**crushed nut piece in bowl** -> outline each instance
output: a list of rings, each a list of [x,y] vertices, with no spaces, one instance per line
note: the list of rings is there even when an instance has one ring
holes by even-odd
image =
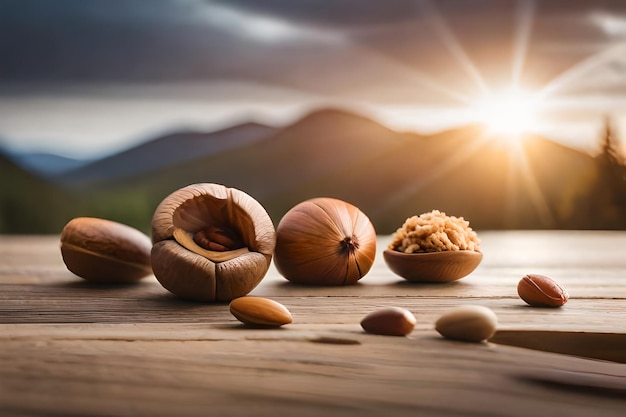
[[[479,252],[480,241],[475,231],[469,226],[469,222],[460,217],[449,216],[438,210],[407,218],[402,227],[397,230],[393,236],[387,249],[407,253],[418,253],[467,250]]]

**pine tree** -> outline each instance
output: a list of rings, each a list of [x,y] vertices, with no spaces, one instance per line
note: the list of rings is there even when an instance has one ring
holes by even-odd
[[[618,141],[613,129],[610,118],[605,116],[604,132],[601,145],[601,152],[598,157],[599,161],[600,161],[611,167],[617,167],[623,164],[623,160],[618,149]]]
[[[608,218],[606,218],[606,227],[623,229],[626,228],[626,166],[624,159],[619,150],[619,142],[612,126],[610,118],[606,116],[605,120],[604,131],[601,141],[601,152],[596,158],[598,173],[598,182],[597,187],[604,188],[608,193],[607,197],[605,201],[599,200],[608,205],[603,211]]]

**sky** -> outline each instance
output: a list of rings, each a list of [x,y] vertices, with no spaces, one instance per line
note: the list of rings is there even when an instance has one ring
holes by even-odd
[[[0,146],[23,151],[51,151],[68,156],[93,158],[131,146],[165,132],[184,129],[211,130],[251,120],[282,126],[321,106],[343,107],[374,118],[394,129],[430,133],[477,121],[494,120],[510,125],[520,122],[518,115],[531,111],[523,120],[526,129],[590,152],[597,147],[604,117],[609,115],[618,134],[626,142],[626,1],[539,0],[531,1],[472,0],[394,0],[388,1],[334,0],[224,0],[0,0]]]

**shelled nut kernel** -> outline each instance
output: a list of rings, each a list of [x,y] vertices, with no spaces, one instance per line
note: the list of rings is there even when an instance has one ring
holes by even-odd
[[[435,328],[442,336],[451,339],[472,342],[480,342],[493,336],[496,330],[497,322],[497,317],[493,311],[486,307],[473,305],[465,305],[446,312],[436,321]]]
[[[374,334],[394,336],[404,336],[411,333],[416,323],[416,318],[411,312],[403,308],[395,307],[386,307],[368,314],[360,323],[362,327],[366,332]]]
[[[268,327],[278,327],[292,322],[292,318],[291,314],[287,308],[278,302],[266,298],[249,296],[245,296],[234,299],[230,304],[230,312],[240,321],[251,326]]]
[[[517,288],[518,293],[521,299],[531,306],[542,307],[560,307],[568,301],[569,296],[566,290],[554,280],[546,276],[534,274],[528,274],[519,281]]]

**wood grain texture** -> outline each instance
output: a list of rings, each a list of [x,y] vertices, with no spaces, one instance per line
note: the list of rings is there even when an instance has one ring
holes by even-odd
[[[181,301],[162,288],[152,276],[137,285],[97,286],[85,282],[64,269],[56,236],[34,237],[0,236],[0,416],[237,416],[241,415],[280,416],[471,415],[484,416],[623,415],[626,365],[491,343],[473,344],[444,340],[433,329],[435,319],[446,310],[461,304],[480,304],[495,310],[502,331],[537,330],[626,332],[626,233],[620,232],[482,232],[484,260],[470,276],[450,284],[409,284],[389,271],[380,255],[389,237],[379,237],[378,254],[372,270],[356,286],[328,288],[297,286],[279,276],[274,267],[252,294],[271,298],[290,308],[294,322],[279,329],[248,329],[229,313],[227,304],[205,304]],[[517,281],[528,272],[554,277],[566,287],[572,299],[561,309],[540,309],[527,306],[516,294]],[[358,324],[367,313],[385,306],[405,307],[417,316],[416,329],[406,338],[369,335]],[[579,385],[563,383],[563,374]]]

